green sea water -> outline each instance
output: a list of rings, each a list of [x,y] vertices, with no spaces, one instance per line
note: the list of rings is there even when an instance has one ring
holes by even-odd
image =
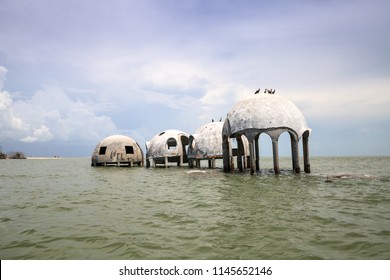
[[[252,176],[247,172],[224,173],[221,169],[189,169],[185,167],[155,168],[91,167],[89,158],[0,160],[0,259],[7,259],[252,259],[390,259],[390,157],[321,157],[311,159],[312,174],[291,174],[291,158],[281,158],[282,175],[274,175],[270,170],[272,166],[272,158],[261,159],[261,172]]]

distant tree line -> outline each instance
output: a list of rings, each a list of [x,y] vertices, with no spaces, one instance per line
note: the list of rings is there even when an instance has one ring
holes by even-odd
[[[0,159],[26,159],[26,157],[24,153],[17,151],[18,152],[13,152],[5,153],[1,151],[1,148],[0,151]]]

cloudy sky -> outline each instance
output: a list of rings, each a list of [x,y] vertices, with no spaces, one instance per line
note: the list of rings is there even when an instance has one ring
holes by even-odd
[[[180,129],[192,135],[199,126],[225,115],[237,101],[251,95],[258,88],[276,88],[276,93],[291,99],[302,111],[312,132],[310,140],[311,155],[390,155],[390,50],[390,0],[351,1],[347,0],[296,1],[262,0],[133,0],[94,1],[90,0],[0,0],[0,147],[6,152],[18,150],[34,156],[90,156],[95,145],[103,138],[113,134],[128,134],[144,147],[144,143],[165,129]],[[280,154],[289,154],[288,139],[281,139]],[[270,140],[262,136],[263,147],[271,147]],[[272,154],[266,148],[264,154]]]

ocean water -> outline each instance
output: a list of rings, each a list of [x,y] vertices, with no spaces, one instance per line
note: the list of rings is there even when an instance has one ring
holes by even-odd
[[[269,170],[272,166],[272,158],[261,159],[261,172],[252,176],[248,173],[225,173],[219,168],[213,170],[182,167],[159,168],[91,167],[89,158],[0,160],[0,259],[252,259],[390,259],[390,157],[311,157],[312,174],[291,174],[291,158],[281,158],[282,175],[274,175]]]

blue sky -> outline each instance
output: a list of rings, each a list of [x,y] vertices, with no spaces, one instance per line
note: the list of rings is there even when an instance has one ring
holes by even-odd
[[[310,140],[311,155],[390,155],[390,31],[390,2],[385,0],[349,1],[345,0],[321,1],[187,0],[112,1],[72,0],[0,0],[0,145],[3,151],[19,150],[34,156],[90,156],[95,145],[103,138],[113,134],[124,134],[132,137],[142,145],[156,134],[167,129],[180,129],[192,135],[201,125],[224,116],[238,100],[250,96],[258,88],[275,88],[277,93],[290,99],[301,109],[312,132]],[[287,137],[281,137],[280,155],[289,155],[290,146]],[[271,155],[271,141],[263,136],[262,154]]]

